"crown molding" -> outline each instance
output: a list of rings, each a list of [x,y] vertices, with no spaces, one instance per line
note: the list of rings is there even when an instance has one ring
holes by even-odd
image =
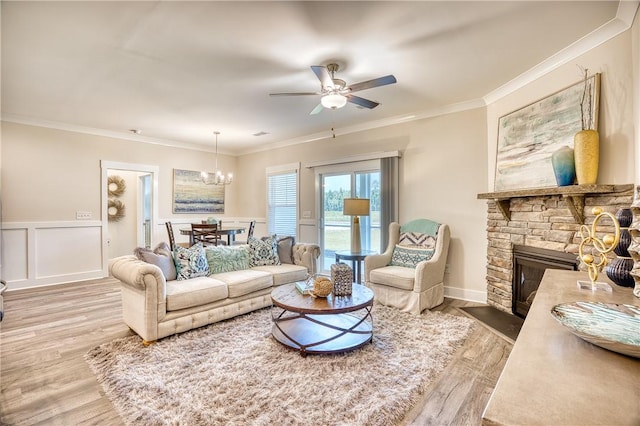
[[[388,118],[366,122],[355,125],[349,126],[335,130],[335,137],[349,134],[415,121],[467,110],[479,108],[486,106],[484,99],[475,99],[442,107],[409,114],[405,114]],[[243,155],[267,151],[273,149],[313,142],[320,140],[333,138],[334,133],[329,130],[326,131],[300,137],[272,143],[258,147],[239,151],[238,155]]]
[[[623,0],[619,2],[616,17],[572,44],[505,84],[484,96],[483,99],[487,105],[491,104],[512,93],[574,59],[613,38],[627,30],[632,26],[636,13],[640,4],[640,0],[633,0],[629,1]]]
[[[125,132],[119,132],[53,121],[39,119],[4,113],[0,117],[0,121],[59,130],[110,138],[169,147],[186,149],[210,153],[215,153],[215,148],[198,144],[148,137]],[[236,156],[236,154],[227,153],[220,151],[220,155]]]

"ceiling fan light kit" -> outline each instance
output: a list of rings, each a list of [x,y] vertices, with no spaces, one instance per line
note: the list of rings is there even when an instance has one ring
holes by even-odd
[[[339,68],[338,64],[331,63],[326,66],[311,66],[311,68],[320,82],[321,86],[320,90],[316,92],[273,93],[269,96],[294,96],[321,95],[320,104],[313,109],[310,114],[313,115],[321,112],[323,108],[334,109],[338,109],[344,107],[348,101],[360,107],[371,109],[377,107],[379,103],[353,95],[352,93],[358,91],[395,83],[398,82],[393,75],[389,75],[366,81],[349,85],[344,80],[334,77]]]
[[[340,94],[329,94],[321,97],[321,103],[324,108],[337,109],[341,108],[345,106],[347,102],[347,98]]]

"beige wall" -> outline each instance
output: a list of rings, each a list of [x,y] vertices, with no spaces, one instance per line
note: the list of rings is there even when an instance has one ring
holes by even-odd
[[[238,174],[237,179],[243,189],[237,196],[238,203],[237,208],[240,216],[251,216],[264,217],[266,207],[265,194],[266,188],[265,167],[274,166],[297,162],[301,162],[300,185],[300,200],[299,213],[306,210],[311,211],[313,220],[316,218],[316,203],[314,185],[314,169],[305,168],[305,164],[318,161],[329,161],[365,153],[402,150],[408,145],[410,137],[410,125],[392,126],[379,129],[347,135],[296,145],[249,154],[238,158],[237,166]]]
[[[632,56],[633,84],[632,92],[634,95],[634,110],[635,142],[636,151],[634,156],[635,160],[635,179],[633,183],[640,184],[640,100],[640,8],[636,13],[635,19],[631,31]]]
[[[215,157],[213,153],[182,149],[60,130],[3,122],[2,129],[3,218],[5,222],[26,221],[58,221],[75,220],[75,211],[91,211],[94,219],[100,219],[101,191],[101,160],[159,166],[159,219],[184,218],[194,215],[172,214],[172,203],[173,168],[193,170],[213,170]],[[235,172],[236,157],[219,155],[219,165],[222,170]],[[234,215],[235,191],[229,190],[226,194],[226,205],[225,216]]]
[[[486,171],[486,122],[484,109],[478,109],[346,135],[315,142],[246,155],[237,159],[238,183],[242,182],[242,191],[238,196],[237,210],[244,216],[265,217],[265,167],[301,161],[299,217],[304,210],[312,211],[316,220],[317,198],[314,170],[303,167],[307,162],[330,161],[360,154],[398,150],[403,152],[400,164],[400,221],[404,222],[417,218],[429,218],[451,225],[452,239],[449,261],[452,272],[445,277],[445,285],[449,295],[483,300],[485,290],[484,271],[486,258],[485,203],[476,199],[477,193],[484,192]]]
[[[627,31],[595,48],[494,103],[488,106],[487,122],[488,134],[488,181],[487,192],[493,192],[498,121],[501,116],[534,102],[581,80],[582,76],[578,66],[588,68],[590,73],[601,72],[601,92],[599,122],[600,144],[600,158],[598,184],[618,184],[633,183],[635,174],[635,153],[633,107],[634,80],[632,74],[631,39],[631,31]]]

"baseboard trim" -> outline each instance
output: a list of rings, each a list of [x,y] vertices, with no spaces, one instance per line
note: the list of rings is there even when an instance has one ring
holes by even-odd
[[[95,271],[91,271],[66,274],[54,276],[31,279],[7,280],[7,281],[11,288],[7,288],[7,292],[15,290],[22,290],[31,288],[46,287],[66,284],[70,283],[105,278],[105,277],[101,270],[97,270]]]
[[[445,286],[444,291],[445,297],[473,302],[482,303],[487,304],[487,291],[481,291],[465,289],[455,287]]]

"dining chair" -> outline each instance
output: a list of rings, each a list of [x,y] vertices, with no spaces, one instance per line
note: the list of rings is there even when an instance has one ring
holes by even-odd
[[[171,251],[174,251],[175,243],[175,239],[171,222],[167,221],[165,224],[167,230],[169,241],[169,243]]]
[[[215,246],[222,245],[224,243],[221,239],[221,237],[218,233],[218,228],[219,224],[191,224],[193,244],[202,243],[203,246],[213,245]]]
[[[175,248],[176,245],[181,246],[187,248],[190,246],[188,243],[176,243],[175,240],[172,224],[169,220],[165,224],[167,231],[169,239],[169,243],[171,251],[173,252]]]
[[[249,229],[247,235],[247,242],[250,237],[253,237],[255,227],[256,223],[256,221],[254,220],[250,222]]]
[[[249,225],[249,229],[248,229],[246,241],[234,241],[234,245],[239,245],[248,244],[249,238],[253,237],[256,221],[252,220]]]

